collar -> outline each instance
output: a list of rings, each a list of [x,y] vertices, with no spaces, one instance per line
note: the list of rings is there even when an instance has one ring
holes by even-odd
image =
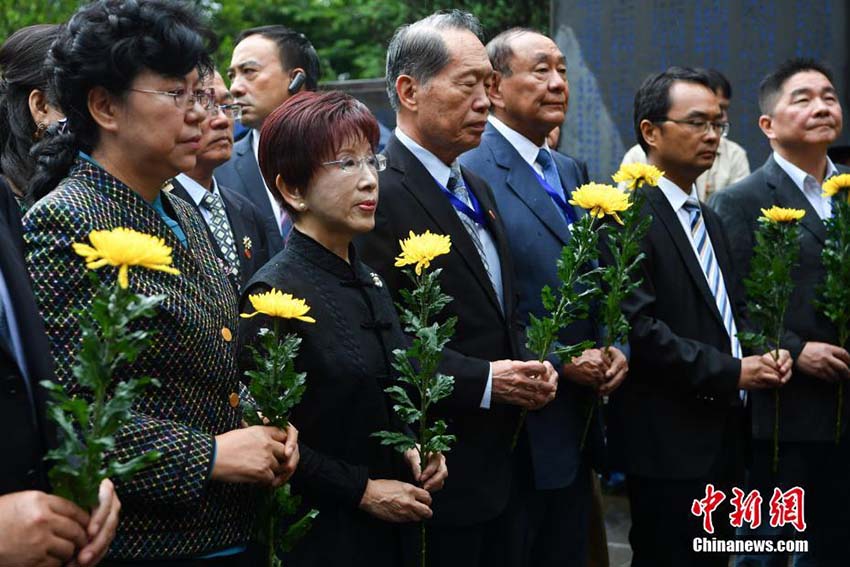
[[[208,190],[192,178],[184,173],[181,173],[174,179],[181,184],[192,199],[196,206],[201,206],[202,201]],[[221,196],[215,179],[213,176],[212,189],[212,193]]]
[[[805,192],[805,182],[808,177],[815,178],[778,154],[775,150],[772,155],[774,160],[785,173],[791,178],[794,183],[800,190]],[[827,164],[825,180],[839,173],[831,159],[827,155]]]
[[[354,244],[349,244],[349,258],[350,264],[307,235],[300,231],[294,226],[286,243],[286,252],[297,254],[323,270],[343,280],[357,280],[357,273],[359,266],[359,261]]]
[[[689,199],[698,201],[696,186],[692,183],[690,195],[683,191],[674,183],[662,175],[659,179],[657,187],[664,195],[676,214]]]
[[[508,126],[496,117],[490,114],[488,120],[493,127],[506,138],[510,144],[528,164],[534,167],[537,159],[538,154],[541,149],[551,152],[544,140],[543,146],[538,146],[525,137]]]
[[[251,138],[252,149],[256,162],[259,163],[258,154],[258,147],[260,135],[260,131],[256,129],[252,129],[248,134]]]
[[[420,145],[407,135],[397,126],[394,131],[397,138],[422,164],[433,178],[439,183],[446,187],[450,177],[451,171],[450,166],[445,164],[436,156],[431,152]]]

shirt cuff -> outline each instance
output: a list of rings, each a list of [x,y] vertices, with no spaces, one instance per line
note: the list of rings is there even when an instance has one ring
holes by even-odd
[[[493,375],[492,362],[489,367],[487,380],[483,396],[481,401],[480,408],[485,409],[489,409],[491,404],[491,400],[492,384]]]

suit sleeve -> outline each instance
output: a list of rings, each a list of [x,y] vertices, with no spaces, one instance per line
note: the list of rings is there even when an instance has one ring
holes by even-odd
[[[56,377],[72,394],[87,397],[89,392],[81,388],[74,378],[73,367],[76,354],[75,349],[81,339],[77,313],[88,306],[93,294],[83,260],[71,250],[72,242],[86,242],[88,230],[77,221],[87,218],[84,211],[71,210],[68,205],[47,201],[36,205],[25,217],[26,260],[34,285],[35,296],[44,320],[50,343],[51,353],[56,361]],[[153,502],[176,503],[192,502],[203,495],[211,472],[215,448],[215,437],[180,423],[134,412],[129,422],[116,433],[114,455],[122,461],[155,449],[162,454],[157,461],[125,482],[115,481],[119,495],[135,497]]]
[[[728,191],[721,191],[710,197],[709,204],[721,219],[729,245],[736,274],[740,281],[749,276],[752,256],[755,240],[756,220],[758,216],[758,207],[749,205]],[[781,342],[781,346],[789,350],[792,359],[796,360],[802,351],[806,341],[792,331],[786,329]],[[742,289],[741,297],[745,297]]]
[[[641,358],[660,370],[652,376],[665,390],[693,393],[725,395],[737,391],[741,362],[733,357],[706,343],[677,335],[665,321],[655,316],[655,306],[658,301],[651,268],[656,261],[665,261],[655,255],[651,241],[653,232],[651,227],[650,232],[641,242],[641,250],[646,256],[640,264],[637,277],[641,279],[641,284],[623,303],[622,307],[632,326],[629,336],[632,359]],[[611,252],[606,246],[602,246],[600,255],[603,263],[611,263]]]
[[[395,302],[400,302],[399,289],[406,288],[409,284],[402,271],[394,266],[394,259],[399,253],[399,239],[408,236],[395,228],[389,220],[387,208],[379,206],[375,218],[375,228],[369,233],[360,237],[357,241],[357,249],[363,262],[377,271],[388,286]],[[442,360],[439,367],[440,372],[454,377],[455,383],[452,395],[440,402],[439,407],[460,411],[479,411],[490,371],[490,361],[467,356],[450,349],[444,349]],[[397,214],[394,218],[403,218],[402,214]],[[405,337],[409,345],[410,337]]]

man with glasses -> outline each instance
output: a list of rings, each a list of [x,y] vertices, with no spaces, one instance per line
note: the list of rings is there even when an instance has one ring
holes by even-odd
[[[699,199],[704,202],[714,193],[746,177],[750,172],[746,151],[739,145],[728,138],[729,129],[727,125],[723,135],[720,139],[714,162],[711,167],[697,178],[696,183]],[[728,123],[728,111],[732,95],[731,85],[724,75],[713,69],[703,70],[711,84],[711,88],[717,96],[724,120]],[[640,144],[636,144],[623,156],[622,165],[635,162],[644,163],[648,162],[646,155]]]
[[[705,498],[708,484],[731,495],[731,486],[742,484],[743,442],[747,435],[744,416],[745,390],[779,386],[790,378],[791,361],[786,350],[775,363],[770,354],[743,357],[737,334],[746,329],[739,315],[742,295],[717,215],[698,201],[695,180],[713,164],[720,139],[727,126],[706,74],[694,69],[673,67],[646,79],[635,96],[634,124],[637,140],[648,156],[649,163],[665,172],[657,186],[639,189],[646,197],[644,214],[652,216],[651,226],[639,246],[646,256],[640,264],[641,286],[622,304],[633,326],[628,339],[631,350],[629,378],[612,396],[609,435],[612,453],[626,474],[632,521],[629,538],[633,551],[633,567],[686,566],[727,566],[728,554],[695,553],[693,538],[708,537],[731,538],[733,534],[726,512],[714,514],[714,535],[704,532],[702,518],[691,513],[694,502]]]
[[[743,181],[714,196],[710,203],[723,219],[737,272],[743,276],[749,272],[759,209],[775,205],[806,210],[801,223],[799,266],[792,271],[794,287],[785,321],[787,332],[783,342],[795,359],[795,377],[782,391],[778,470],[773,474],[772,465],[775,401],[772,392],[757,393],[752,399],[753,456],[749,479],[751,488],[760,489],[766,500],[775,488],[803,487],[806,492],[806,518],[809,528],[802,536],[810,540],[810,555],[797,565],[847,565],[847,532],[850,497],[845,484],[850,471],[850,446],[846,440],[850,404],[843,404],[841,442],[836,442],[837,384],[850,378],[850,358],[845,345],[838,344],[838,332],[816,305],[825,273],[821,257],[826,235],[825,220],[832,216],[832,200],[822,195],[822,184],[827,178],[850,170],[832,163],[826,150],[840,135],[843,123],[842,108],[829,69],[816,60],[792,58],[762,80],[759,91],[760,116],[758,124],[774,151],[764,165]],[[740,557],[738,565],[784,566],[788,559],[782,554]],[[794,535],[794,530],[766,530],[771,534]]]
[[[524,518],[508,505],[513,491],[531,474],[528,444],[524,428],[517,447],[512,448],[512,438],[520,423],[520,408],[539,409],[555,399],[557,375],[550,363],[525,362],[518,322],[514,276],[507,235],[491,191],[485,182],[456,161],[460,154],[478,145],[486,124],[490,105],[486,90],[492,71],[477,20],[469,13],[454,10],[433,15],[397,30],[389,45],[387,60],[387,89],[399,125],[385,148],[388,166],[379,176],[381,193],[375,217],[375,229],[357,241],[362,260],[377,270],[395,297],[411,284],[394,265],[399,239],[407,237],[410,231],[449,234],[452,242],[452,253],[435,261],[443,270],[440,280],[443,291],[454,298],[446,308],[445,317],[457,316],[456,332],[448,346],[462,356],[443,355],[445,361],[456,365],[442,370],[456,378],[453,394],[441,407],[457,440],[451,451],[451,480],[433,498],[434,517],[428,522],[428,551],[431,564],[443,567],[515,565],[506,554],[511,544],[507,537]]]
[[[233,98],[219,73],[215,72],[207,87],[215,95],[206,117],[200,126],[201,134],[196,165],[192,170],[179,174],[172,182],[172,192],[196,207],[209,229],[211,240],[216,246],[222,267],[238,293],[243,285],[270,257],[270,236],[278,233],[275,225],[265,219],[258,209],[248,199],[217,182],[214,172],[217,167],[230,159],[233,146],[233,126],[241,112],[241,107],[233,102]]]

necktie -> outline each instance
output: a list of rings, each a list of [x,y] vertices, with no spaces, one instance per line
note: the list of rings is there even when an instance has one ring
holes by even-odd
[[[222,201],[219,195],[209,191],[203,197],[202,202],[210,214],[209,226],[227,264],[229,269],[230,274],[236,276],[239,272],[239,261],[232,231],[227,218]]]
[[[741,348],[737,335],[737,331],[730,302],[719,266],[716,260],[711,243],[703,219],[698,202],[688,200],[683,206],[690,216],[690,226],[693,239],[696,246],[699,261],[707,280],[731,343],[731,352],[734,357],[741,358],[742,354]]]
[[[481,238],[478,233],[478,227],[476,223],[466,215],[458,213],[458,216],[465,228],[474,244],[493,287],[494,290],[498,290],[500,286],[497,286],[490,268]],[[471,206],[471,201],[461,173],[459,164],[456,160],[452,165],[447,187],[455,196],[468,206]]]
[[[563,198],[565,198],[565,192],[556,167],[549,151],[543,148],[541,148],[538,153],[536,160],[537,163],[541,165],[546,182]]]

